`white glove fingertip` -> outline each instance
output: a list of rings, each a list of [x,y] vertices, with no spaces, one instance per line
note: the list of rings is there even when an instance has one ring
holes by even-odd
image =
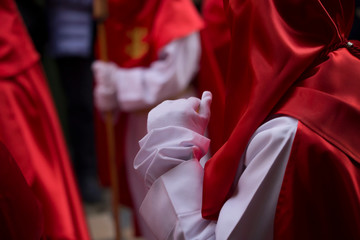
[[[213,98],[212,97],[212,93],[209,91],[204,91],[202,95],[201,99],[203,99],[207,97]]]
[[[203,116],[208,117],[210,116],[210,107],[212,100],[212,96],[211,92],[207,91],[203,92],[200,104],[199,114]]]

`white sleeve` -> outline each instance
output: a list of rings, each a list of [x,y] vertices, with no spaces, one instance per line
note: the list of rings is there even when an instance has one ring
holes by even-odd
[[[167,127],[153,130],[148,133],[140,142],[141,148],[134,161],[134,166],[138,173],[144,177],[145,184],[150,188],[140,208],[140,213],[149,226],[157,239],[214,239],[215,227],[215,223],[201,218],[201,202],[203,172],[203,168],[193,156],[202,156],[208,151],[209,145],[209,139],[188,129],[180,127]],[[201,154],[194,152],[201,152]]]
[[[271,239],[273,217],[277,199],[293,140],[297,127],[297,120],[286,117],[280,117],[267,122],[256,131],[249,143],[247,150],[242,158],[246,167],[239,177],[233,196],[224,204],[217,222],[203,219],[201,213],[203,169],[198,160],[185,153],[185,146],[200,146],[205,143],[190,132],[179,134],[183,131],[190,131],[186,129],[176,129],[173,134],[171,127],[162,130],[162,134],[149,133],[142,141],[140,151],[135,160],[135,165],[151,166],[152,169],[163,169],[152,175],[150,167],[143,167],[141,175],[150,176],[147,185],[151,186],[141,206],[140,211],[143,217],[158,239]],[[182,142],[183,148],[176,144]],[[170,168],[169,159],[173,160]]]
[[[183,91],[187,88],[197,70],[198,72],[201,49],[199,33],[195,32],[188,36],[180,39],[175,40],[164,47],[159,53],[159,60],[155,61],[148,67],[138,67],[129,69],[123,68],[119,68],[114,74],[115,82],[117,90],[117,97],[120,108],[125,111],[133,111],[145,108],[150,107]]]
[[[234,192],[232,196],[223,206],[219,215],[216,233],[217,239],[254,239],[271,240],[273,237],[273,225],[278,198],[280,191],[284,174],[290,154],[298,123],[296,119],[288,117],[278,117],[267,122],[260,126],[253,135],[242,158],[245,168],[240,175]]]

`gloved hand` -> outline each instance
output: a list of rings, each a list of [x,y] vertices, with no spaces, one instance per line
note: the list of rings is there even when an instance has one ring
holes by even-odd
[[[203,135],[209,121],[210,115],[210,107],[212,99],[212,94],[208,91],[203,92],[201,100],[195,97],[191,97],[187,99],[169,100],[163,102],[149,112],[148,117],[148,123],[147,128],[149,133],[152,129],[160,128],[171,126],[175,126],[187,128],[198,133],[199,134]]]
[[[114,63],[109,63],[102,61],[95,61],[92,65],[92,70],[94,75],[95,81],[94,97],[95,105],[100,111],[104,112],[114,110],[118,107],[117,99],[116,83],[115,81],[114,74],[117,69],[117,65]]]

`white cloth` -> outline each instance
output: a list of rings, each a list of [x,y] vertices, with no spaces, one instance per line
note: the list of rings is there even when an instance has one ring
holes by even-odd
[[[112,110],[118,106],[122,111],[126,111],[130,112],[151,107],[166,99],[173,97],[186,89],[197,71],[199,67],[199,62],[201,49],[200,45],[199,34],[200,33],[196,32],[186,37],[172,41],[159,52],[159,60],[155,61],[148,67],[122,68],[117,65],[114,69],[115,64],[98,61],[94,62],[93,68],[96,84],[94,92],[95,103],[99,110],[104,111]]]
[[[155,129],[149,132],[140,142],[141,149],[135,159],[134,166],[145,179],[151,178],[154,182],[151,186],[144,200],[140,209],[141,214],[155,235],[157,239],[244,239],[248,240],[265,239],[272,239],[273,233],[273,224],[278,196],[298,124],[298,120],[288,117],[278,117],[261,125],[253,135],[241,160],[244,164],[245,168],[235,181],[235,190],[231,198],[226,201],[222,208],[217,222],[206,220],[201,217],[202,188],[203,168],[191,152],[191,148],[208,148],[208,139],[188,129],[179,127],[170,127]]]

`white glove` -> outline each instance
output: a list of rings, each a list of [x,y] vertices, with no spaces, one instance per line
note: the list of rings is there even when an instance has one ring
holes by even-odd
[[[94,73],[95,82],[94,97],[95,105],[100,111],[104,112],[114,110],[118,107],[117,99],[117,95],[115,79],[113,76],[117,69],[117,65],[114,63],[109,63],[101,61],[95,61],[92,65],[93,75]]]
[[[152,129],[161,128],[172,126],[183,127],[191,130],[203,135],[209,121],[210,115],[210,106],[212,99],[212,95],[209,91],[205,91],[202,95],[201,100],[195,97],[191,97],[187,99],[169,100],[163,102],[149,112],[148,117],[148,122],[147,127],[149,133]]]

